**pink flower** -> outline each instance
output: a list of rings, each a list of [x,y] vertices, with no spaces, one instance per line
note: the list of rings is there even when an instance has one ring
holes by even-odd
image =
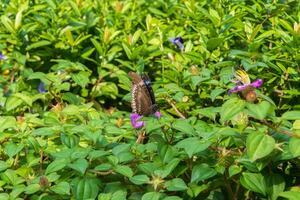
[[[136,113],[131,113],[130,116],[131,123],[133,127],[133,128],[138,129],[144,126],[145,125],[144,121],[140,121],[140,120],[143,116],[140,115]],[[162,116],[160,112],[158,111],[157,111],[153,114],[156,118],[160,119],[159,118]]]
[[[160,111],[156,111],[154,114],[155,117],[159,119],[160,119],[162,115],[161,115]]]
[[[133,127],[133,128],[137,129],[142,127],[144,126],[144,122],[142,121],[138,121],[143,117],[136,113],[131,113],[130,116],[131,123]]]

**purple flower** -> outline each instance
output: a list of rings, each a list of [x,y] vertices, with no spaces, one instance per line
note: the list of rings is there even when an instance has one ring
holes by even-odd
[[[130,116],[131,123],[133,127],[133,128],[137,129],[142,127],[146,124],[142,121],[139,120],[144,116],[142,116],[136,113],[131,113]],[[160,111],[156,111],[153,115],[157,118],[159,119],[162,115],[161,115]]]
[[[161,115],[160,111],[156,111],[154,114],[155,117],[159,119],[160,119],[162,115]]]
[[[263,80],[262,79],[258,79],[253,82],[249,84],[245,84],[236,86],[228,91],[228,94],[235,93],[245,90],[246,88],[250,86],[256,88],[262,87],[260,86],[263,84]]]
[[[131,113],[130,116],[131,123],[133,127],[133,128],[137,129],[142,127],[144,126],[144,122],[142,121],[138,121],[143,117],[136,113]]]
[[[175,45],[182,51],[184,48],[184,42],[182,38],[183,37],[178,36],[180,37],[170,38],[169,41]]]
[[[46,93],[47,91],[45,88],[45,84],[42,82],[40,82],[38,86],[38,89],[39,93]]]
[[[0,60],[2,60],[6,59],[6,56],[4,55],[0,52]]]

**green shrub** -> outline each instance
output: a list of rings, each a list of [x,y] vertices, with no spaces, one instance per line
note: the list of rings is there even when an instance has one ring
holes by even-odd
[[[300,199],[300,180],[299,169],[300,143],[299,64],[300,28],[299,2],[291,0],[271,1],[219,1],[171,0],[167,1],[127,0],[123,1],[95,0],[2,0],[0,7],[0,52],[6,57],[1,60],[0,93],[0,199],[113,199],[171,200],[184,199]],[[129,117],[130,111],[130,94],[131,82],[127,74],[130,71],[147,72],[152,80],[157,101],[163,116],[159,119],[145,117],[145,127],[137,130],[132,128]],[[264,81],[262,87],[256,90],[257,100],[253,103],[244,100],[242,95],[228,94],[228,90],[234,87],[233,74],[236,69],[245,69],[252,80],[260,79]],[[181,52],[168,38],[180,36],[184,39],[184,48]]]

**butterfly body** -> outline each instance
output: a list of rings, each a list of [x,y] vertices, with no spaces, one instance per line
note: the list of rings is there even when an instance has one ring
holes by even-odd
[[[131,101],[132,112],[137,114],[146,116],[149,115],[154,114],[158,109],[157,104],[156,106],[155,98],[153,90],[151,86],[151,82],[148,76],[146,75],[141,75],[141,76],[136,73],[132,72],[129,72],[129,75],[132,79],[132,103]]]

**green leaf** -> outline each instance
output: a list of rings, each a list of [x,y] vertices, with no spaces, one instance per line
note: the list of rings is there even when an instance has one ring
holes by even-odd
[[[251,191],[257,192],[262,194],[265,195],[266,195],[267,191],[266,186],[266,182],[262,174],[254,173],[243,172],[241,177],[240,180],[242,185],[247,189]]]
[[[8,97],[5,103],[5,107],[7,111],[10,111],[20,106],[23,102],[23,100],[19,98],[14,96],[9,96],[11,97]]]
[[[294,157],[299,157],[300,155],[300,139],[298,138],[294,138],[294,137],[290,139],[289,142],[289,149],[291,153],[293,156]]]
[[[68,165],[68,167],[69,167],[81,173],[81,175],[85,175],[84,174],[89,164],[87,160],[82,158],[75,161],[75,162]]]
[[[213,50],[219,46],[220,45],[224,43],[224,38],[214,37],[216,38],[210,38],[207,42],[207,49],[209,50]]]
[[[127,177],[131,177],[133,176],[133,172],[131,168],[127,166],[123,165],[118,165],[114,168],[116,172],[121,174]]]
[[[85,87],[89,82],[89,78],[88,78],[90,74],[89,72],[81,71],[75,74],[74,72],[71,76],[75,83],[76,83],[82,87],[82,88],[86,88]]]
[[[56,194],[65,195],[69,195],[70,193],[70,184],[67,182],[61,182],[55,185],[50,187],[50,190],[56,193]]]
[[[220,113],[221,117],[221,122],[224,123],[224,122],[229,120],[244,109],[245,105],[246,105],[245,101],[242,100],[238,98],[231,98],[222,105]]]
[[[212,177],[216,175],[217,173],[214,169],[210,167],[206,164],[199,164],[195,166],[194,166],[192,170],[191,181],[192,182],[198,183],[200,181],[205,180]]]
[[[276,200],[280,193],[284,191],[285,187],[285,181],[283,177],[278,174],[273,174],[266,177],[267,188],[267,192],[271,198],[271,200]]]
[[[17,145],[17,144],[11,142],[11,143],[6,144],[4,150],[7,155],[11,158],[20,152],[24,147],[24,145],[22,144]]]
[[[275,147],[275,140],[271,136],[259,133],[252,133],[250,134],[249,134],[246,141],[247,153],[249,157],[252,161],[262,158],[268,155],[272,152]]]
[[[16,128],[16,124],[17,126],[15,118],[11,116],[1,116],[0,119],[0,132],[2,132],[6,129],[11,128]]]
[[[1,172],[8,168],[10,166],[4,161],[0,160],[0,172]]]
[[[71,182],[73,193],[74,195],[76,200],[89,199],[95,199],[99,191],[99,185],[100,183],[98,179],[89,177],[85,177],[80,179],[79,178],[75,179],[73,179],[72,184]]]
[[[181,132],[185,133],[189,135],[191,135],[195,134],[195,132],[193,128],[188,121],[189,120],[181,119],[177,119],[172,125],[173,128]]]
[[[60,170],[64,168],[67,164],[67,161],[64,159],[58,159],[60,160],[56,160],[50,163],[47,167],[45,173],[46,175]]]
[[[147,193],[142,196],[142,200],[159,200],[161,196],[161,194],[157,192],[149,192]]]
[[[165,182],[165,187],[166,187],[168,191],[182,191],[187,189],[187,186],[184,181],[180,178],[175,178],[169,181]]]
[[[167,144],[160,144],[159,146],[160,148],[158,150],[159,155],[163,163],[167,163],[171,161],[174,157],[176,154],[176,148],[175,150],[174,146]]]
[[[241,172],[242,170],[243,169],[239,166],[235,165],[231,165],[229,168],[229,177],[231,177]]]
[[[181,200],[183,199],[177,196],[169,196],[167,197],[166,197],[162,200]]]
[[[282,119],[289,120],[300,120],[300,111],[288,111],[284,113],[281,117]]]
[[[41,188],[40,184],[34,183],[36,184],[32,184],[26,187],[25,189],[25,193],[27,194],[31,194],[35,193],[41,189]]]
[[[140,185],[149,183],[150,180],[148,176],[144,175],[135,175],[137,176],[130,177],[130,178],[129,180],[133,183],[137,185]]]
[[[270,103],[266,101],[261,101],[263,102],[257,103],[259,104],[247,103],[247,108],[249,112],[250,115],[255,118],[261,120],[265,119],[268,113],[271,106],[271,104]]]
[[[126,198],[127,192],[122,190],[121,190],[114,192],[111,198],[111,200],[126,200]]]
[[[287,192],[282,192],[278,195],[281,197],[283,197],[289,200],[299,200],[300,198],[300,192],[298,191],[285,191]]]
[[[178,148],[183,148],[190,158],[195,154],[205,150],[211,145],[211,142],[210,142],[206,140],[201,139],[194,137],[190,137],[192,138],[187,138],[177,143],[176,146]]]
[[[26,50],[29,51],[29,50],[41,47],[50,45],[52,43],[50,41],[44,40],[40,40],[42,41],[37,41],[39,42],[32,43],[26,47]]]
[[[107,171],[111,169],[112,167],[112,165],[108,163],[105,163],[101,164],[95,167],[95,170],[103,171]]]
[[[158,121],[158,119],[152,118],[145,120],[146,125],[147,123],[146,128],[146,133],[149,134],[154,131],[157,130],[159,130],[161,125]]]
[[[293,129],[298,130],[300,130],[300,120],[295,120],[293,124]]]
[[[181,159],[175,158],[174,159],[170,161],[167,165],[165,165],[158,169],[154,171],[154,174],[162,178],[164,178],[168,176],[175,168],[179,164],[180,160]]]
[[[9,194],[5,193],[0,193],[0,199],[3,200],[9,200],[10,199]]]

